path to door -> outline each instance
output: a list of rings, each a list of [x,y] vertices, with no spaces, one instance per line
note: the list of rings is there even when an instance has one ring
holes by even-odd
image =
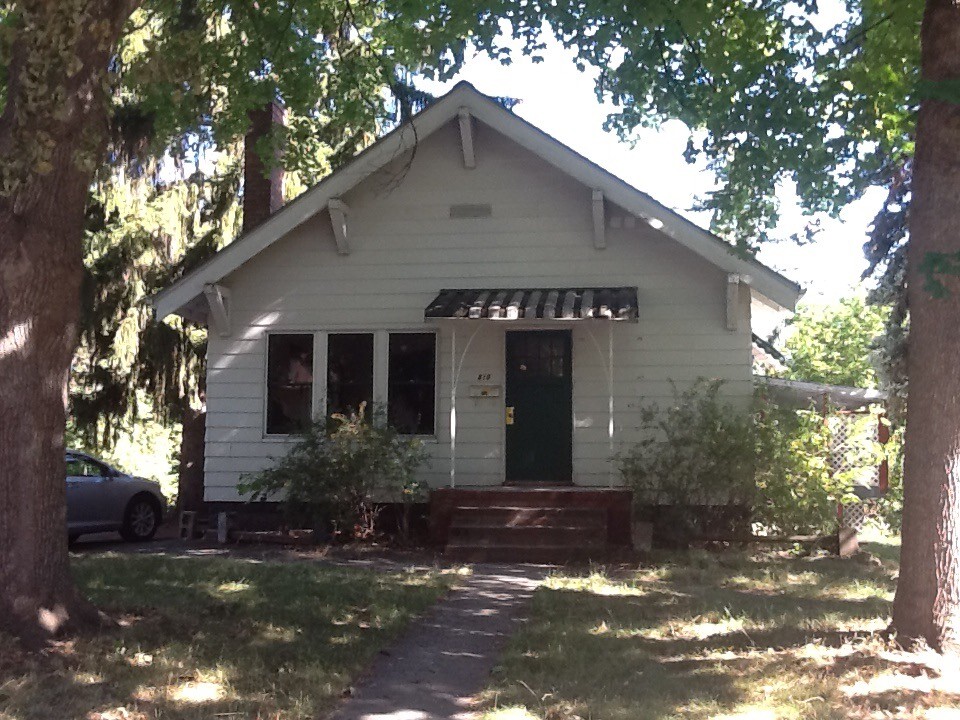
[[[531,566],[503,566],[481,565],[474,567],[474,573],[422,618],[413,624],[398,643],[380,656],[331,720],[459,720],[472,717],[471,699],[482,689],[507,640],[516,630],[525,613],[528,602],[544,575],[544,569]]]

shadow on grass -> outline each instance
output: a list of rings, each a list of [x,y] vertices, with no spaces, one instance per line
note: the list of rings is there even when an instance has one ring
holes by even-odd
[[[258,564],[232,561],[123,556],[83,558],[74,562],[76,579],[95,603],[122,622],[118,631],[77,639],[42,658],[25,658],[26,665],[0,667],[0,718],[88,718],[92,720],[147,718],[207,718],[215,716],[313,718],[325,711],[385,644],[397,636],[412,618],[427,609],[450,586],[449,578],[436,573],[394,574],[302,564]]]
[[[620,720],[657,720],[677,717],[710,718],[739,713],[744,708],[759,708],[769,714],[754,717],[848,717],[825,709],[825,698],[836,696],[836,679],[826,671],[821,651],[869,637],[871,628],[887,614],[892,587],[891,568],[883,563],[858,564],[830,559],[755,558],[733,554],[717,558],[688,556],[638,570],[632,577],[558,576],[536,594],[530,621],[511,645],[485,698],[488,707],[520,705],[539,717],[560,718],[576,716]]]

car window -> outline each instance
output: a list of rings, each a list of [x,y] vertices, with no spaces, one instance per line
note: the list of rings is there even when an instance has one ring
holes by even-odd
[[[99,464],[87,458],[69,456],[66,458],[67,472],[67,476],[76,477],[98,477],[107,475],[105,468]]]

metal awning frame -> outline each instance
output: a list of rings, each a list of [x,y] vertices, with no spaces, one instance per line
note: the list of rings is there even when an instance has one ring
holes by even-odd
[[[433,320],[447,320],[450,328],[450,353],[451,383],[449,421],[449,488],[456,488],[457,405],[457,395],[462,368],[470,348],[479,331],[484,325],[480,323],[469,324],[472,329],[462,350],[458,349],[458,330],[462,325],[453,321],[459,318],[436,318]],[[604,371],[607,380],[608,402],[608,425],[607,429],[609,455],[608,486],[614,487],[615,468],[614,460],[615,448],[615,406],[614,383],[614,323],[607,323],[606,351],[595,333],[595,326],[587,325],[588,334],[600,357],[606,356]],[[542,321],[523,323],[524,329],[546,329],[557,326],[558,321]],[[560,322],[572,322],[571,318]]]

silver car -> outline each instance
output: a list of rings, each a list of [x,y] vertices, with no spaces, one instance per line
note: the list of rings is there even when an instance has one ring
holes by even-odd
[[[157,483],[141,478],[128,475],[83,452],[68,450],[66,454],[67,475],[66,482],[68,536],[71,543],[83,534],[118,530],[124,539],[130,541],[144,541],[152,539],[161,522],[165,507],[165,499]]]

